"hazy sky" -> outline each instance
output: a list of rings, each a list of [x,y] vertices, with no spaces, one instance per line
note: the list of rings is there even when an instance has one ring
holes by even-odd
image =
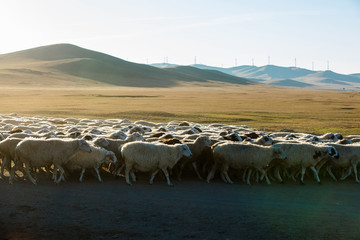
[[[166,57],[169,63],[184,64],[193,64],[195,55],[198,63],[215,66],[231,67],[235,65],[235,58],[238,65],[250,65],[253,59],[256,66],[267,65],[269,55],[271,64],[283,66],[293,66],[296,57],[298,67],[311,69],[313,61],[315,70],[326,70],[328,60],[332,71],[343,73],[360,73],[360,0],[263,0],[136,0],[0,0],[0,54],[29,48],[58,43],[71,43],[86,48],[107,53],[126,60],[141,63],[163,62]]]

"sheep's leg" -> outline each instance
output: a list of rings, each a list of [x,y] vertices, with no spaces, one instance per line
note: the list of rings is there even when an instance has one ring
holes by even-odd
[[[274,173],[272,170],[271,172],[269,171],[266,172],[270,174],[268,174],[269,180],[274,181],[276,181],[276,179],[274,175]]]
[[[222,166],[221,173],[221,175],[220,173],[222,179],[225,183],[229,183],[231,184],[233,183],[228,175],[228,172],[229,166],[225,164]]]
[[[54,165],[53,174],[52,179],[55,181],[53,182],[57,182],[57,171],[58,169],[56,165]]]
[[[252,173],[252,168],[250,168],[248,172],[247,179],[247,184],[250,185],[251,185],[250,182],[250,177]]]
[[[132,179],[133,182],[136,182],[136,176],[134,172],[134,170],[131,170],[130,172]]]
[[[317,173],[321,172],[320,171],[320,170],[327,161],[328,160],[322,160],[321,162],[320,160],[320,164],[319,162],[316,167]]]
[[[332,179],[333,177],[334,181],[338,182],[337,181],[337,180],[333,173],[332,174],[331,165],[328,165],[326,168],[327,171],[331,177]]]
[[[306,170],[306,168],[304,167],[302,167],[301,172],[301,183],[304,184],[304,177]]]
[[[82,168],[81,175],[80,176],[80,180],[79,178],[80,182],[82,182],[84,174],[86,169],[84,168]]]
[[[198,179],[202,181],[203,179],[200,174],[197,167],[196,162],[193,162],[192,165],[198,177]]]
[[[233,184],[233,182],[230,178],[228,174],[228,169],[226,169],[226,172],[225,170],[224,175],[228,183]]]
[[[318,183],[320,183],[320,179],[316,170],[314,166],[311,166],[310,168],[314,173],[315,176]]]
[[[257,170],[255,173],[255,179],[256,183],[259,183],[259,179],[260,177],[261,182],[263,179],[264,175],[262,175],[259,177],[259,172]]]
[[[169,174],[166,168],[162,168],[161,170],[162,170],[167,180],[167,184],[170,186],[174,186],[173,185],[170,180],[169,175]]]
[[[128,185],[132,185],[132,183],[130,181],[129,174],[131,170],[131,167],[127,166],[126,165],[125,172],[125,178],[126,182]]]
[[[261,177],[262,178],[261,181],[265,176],[265,179],[268,185],[272,184],[271,183],[267,175],[267,171],[263,169],[262,170],[261,168],[257,170],[262,174]]]
[[[4,178],[4,171],[5,165],[8,165],[6,164],[8,160],[6,159],[8,159],[5,155],[2,160],[3,160],[1,166],[1,177]]]
[[[213,179],[217,168],[217,164],[214,164],[212,168],[207,177],[207,180],[206,178],[207,183],[210,183],[210,179],[211,180]]]
[[[119,176],[120,172],[122,171],[125,166],[123,163],[117,170],[116,172],[114,171],[115,172],[114,175],[115,176]]]
[[[37,184],[35,179],[31,176],[29,163],[25,163],[25,171],[27,175],[31,182],[35,185]]]
[[[345,176],[343,172],[343,176],[339,179],[344,180],[349,176],[352,174],[351,173],[352,168],[350,168],[352,167],[348,168],[348,170],[346,174],[345,173]]]
[[[103,182],[102,181],[101,177],[99,173],[99,169],[95,167],[94,169],[97,174],[99,182]]]
[[[15,171],[18,169],[18,165],[15,164],[11,169],[10,174],[9,180],[9,184],[13,184],[13,181],[15,177]]]
[[[359,183],[359,181],[357,173],[357,164],[355,163],[354,162],[353,166],[355,177],[356,182]]]
[[[283,183],[283,179],[281,178],[280,171],[280,167],[276,167],[274,171],[274,173],[276,177],[279,181],[281,183]]]
[[[65,172],[64,169],[60,166],[58,164],[57,168],[58,168],[60,172],[60,176],[56,182],[57,183],[59,183],[63,180],[65,180],[64,175]]]
[[[156,169],[152,174],[150,180],[150,184],[153,184],[154,179],[156,175],[159,171],[161,169]]]
[[[246,168],[243,173],[242,179],[245,184],[246,181],[246,175],[248,168]]]

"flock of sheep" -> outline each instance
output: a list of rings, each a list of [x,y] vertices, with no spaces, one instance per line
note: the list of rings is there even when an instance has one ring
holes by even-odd
[[[87,119],[40,117],[21,117],[16,114],[0,115],[0,138],[1,178],[6,179],[4,172],[8,172],[9,184],[20,178],[26,178],[36,185],[36,176],[40,171],[47,172],[54,182],[59,183],[71,175],[79,174],[82,182],[86,169],[92,169],[100,182],[102,181],[99,170],[109,172],[116,176],[125,176],[126,183],[130,185],[135,182],[137,172],[149,172],[151,185],[160,170],[165,177],[168,185],[172,185],[170,178],[180,179],[184,172],[196,175],[201,180],[211,181],[215,176],[220,176],[225,183],[233,183],[232,179],[237,178],[246,183],[265,181],[269,184],[273,181],[283,182],[287,178],[304,183],[304,177],[313,178],[320,183],[320,177],[328,175],[336,181],[352,176],[359,184],[357,165],[360,160],[360,136],[355,135],[344,137],[340,134],[329,133],[322,136],[317,136],[305,133],[271,132],[261,131],[244,126],[217,124],[202,125],[184,121],[172,121],[168,123],[154,123],[142,120],[134,122],[124,119],[91,120]]]

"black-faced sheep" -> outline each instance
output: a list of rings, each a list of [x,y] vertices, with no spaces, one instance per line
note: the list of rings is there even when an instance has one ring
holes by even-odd
[[[351,173],[351,170],[353,170],[355,176],[355,180],[358,184],[359,182],[357,170],[357,166],[360,161],[360,145],[351,145],[331,144],[327,144],[330,146],[335,147],[339,154],[339,158],[332,158],[330,162],[329,160],[327,167],[326,165],[326,169],[331,177],[336,181],[337,181],[336,177],[334,175],[331,170],[333,167],[341,169],[345,169],[348,171],[341,178],[341,180],[345,180]]]
[[[287,158],[279,162],[279,166],[275,168],[275,175],[281,183],[282,179],[279,173],[281,167],[286,171],[291,170],[292,172],[290,176],[292,178],[295,180],[295,175],[300,169],[301,177],[301,183],[304,183],[304,175],[307,168],[309,168],[314,172],[317,182],[321,183],[318,174],[318,170],[315,168],[318,163],[322,165],[332,157],[337,157],[338,153],[335,148],[330,146],[307,144],[309,143],[278,143],[272,146],[282,147],[287,156]]]

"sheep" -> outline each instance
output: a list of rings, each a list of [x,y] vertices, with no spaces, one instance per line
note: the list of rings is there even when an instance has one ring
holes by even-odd
[[[109,138],[114,139],[119,139],[124,140],[128,137],[127,136],[124,132],[120,131],[116,131],[118,132],[112,133],[113,134],[109,135]]]
[[[183,144],[171,145],[159,144],[143,142],[131,142],[124,145],[121,150],[121,154],[124,160],[125,164],[125,178],[127,184],[132,185],[129,178],[129,174],[131,171],[133,180],[135,183],[136,179],[133,170],[138,170],[144,172],[150,171],[152,174],[150,180],[150,184],[152,184],[155,177],[159,170],[162,170],[167,180],[167,184],[172,187],[172,184],[169,178],[169,174],[167,168],[172,169],[177,162],[183,157],[191,157],[192,154],[188,146]]]
[[[323,164],[331,158],[329,157],[338,157],[338,153],[334,147],[323,145],[315,145],[307,143],[279,143],[272,145],[282,148],[286,154],[287,158],[279,162],[279,166],[275,167],[275,175],[280,182],[283,181],[279,173],[281,167],[287,170],[296,170],[301,167],[301,184],[304,184],[304,175],[307,168],[309,168],[313,171],[315,176],[318,183],[320,183],[320,179],[318,175],[318,170],[315,168],[317,164]],[[294,176],[295,172],[290,176],[295,180]]]
[[[266,169],[269,165],[274,159],[285,159],[286,155],[282,148],[275,146],[263,146],[251,144],[231,143],[224,143],[216,145],[213,149],[213,155],[215,163],[207,177],[207,182],[209,182],[214,176],[216,170],[220,165],[221,167],[220,171],[223,181],[232,184],[233,182],[228,175],[228,171],[230,167],[238,170],[250,168],[248,173],[247,184],[250,184],[250,178],[253,167],[262,174],[261,178],[265,177],[268,184],[271,184],[270,180],[268,179]]]
[[[20,167],[24,162],[25,166],[25,171],[28,177],[33,184],[36,184],[36,180],[31,176],[30,171],[30,167],[35,167],[35,168],[48,166],[52,164],[54,165],[53,177],[55,182],[58,183],[63,179],[64,170],[61,166],[64,164],[73,156],[78,152],[82,150],[82,151],[91,152],[91,149],[89,145],[85,140],[79,139],[74,140],[56,139],[49,139],[45,140],[39,139],[33,139],[29,138],[19,142],[15,150],[15,167],[11,168],[10,181],[11,184],[14,177],[14,173],[16,169]],[[60,176],[57,180],[57,169],[61,170],[60,171]]]
[[[192,157],[191,158],[187,158],[181,159],[178,163],[178,174],[177,176],[180,181],[180,179],[184,168],[187,164],[191,163],[193,168],[199,179],[199,180],[203,180],[199,172],[196,164],[198,159],[198,158],[201,154],[206,148],[211,146],[211,141],[208,137],[204,136],[199,136],[194,142],[190,143],[186,143],[192,153]]]
[[[253,142],[256,144],[265,146],[269,146],[273,144],[273,141],[271,137],[267,136],[262,136],[258,138]]]
[[[47,132],[49,133],[39,134],[34,134],[20,133],[16,133],[9,135],[9,138],[23,138],[21,139],[30,138],[56,138],[57,136],[56,134],[52,132]]]
[[[97,174],[99,182],[102,182],[98,169],[104,162],[109,161],[113,163],[116,163],[117,159],[114,153],[103,148],[94,146],[90,146],[91,148],[91,152],[80,151],[73,155],[66,164],[66,169],[67,169],[71,171],[79,169],[81,169],[80,182],[82,182],[83,176],[85,172],[85,170],[91,168],[95,170]]]
[[[22,141],[24,139],[18,138],[8,138],[0,142],[0,153],[3,154],[3,160],[1,166],[1,176],[3,179],[4,175],[4,173],[5,165],[10,174],[11,164],[11,160],[14,160],[15,158],[15,149],[18,143]]]
[[[335,147],[339,154],[339,157],[331,160],[327,166],[326,169],[330,176],[336,181],[337,181],[336,177],[334,175],[331,170],[332,167],[342,168],[343,169],[347,169],[347,173],[343,176],[342,175],[341,180],[345,180],[351,173],[352,168],[354,171],[355,176],[355,180],[358,184],[359,182],[357,171],[357,165],[360,161],[360,145],[351,145],[331,144],[327,144],[330,146]]]

